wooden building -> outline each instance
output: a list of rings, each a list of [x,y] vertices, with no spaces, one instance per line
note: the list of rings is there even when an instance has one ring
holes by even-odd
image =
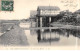
[[[37,11],[31,11],[31,13],[30,13],[31,27],[33,27],[33,25],[32,22],[36,22],[35,26],[36,25],[36,27],[42,28],[42,27],[50,27],[50,23],[56,20],[54,18],[56,17],[56,15],[58,15],[60,13],[60,8],[56,6],[38,6]],[[42,39],[41,37],[44,35],[41,35],[44,30],[44,29],[39,29],[37,31],[38,32],[38,36],[37,38],[39,42]],[[35,21],[32,21],[35,20]],[[54,20],[53,20],[54,19]]]
[[[49,25],[53,20],[54,17],[60,13],[60,8],[56,6],[39,6],[37,9],[37,16],[36,14],[37,19],[36,19],[38,24],[37,27],[49,27]]]

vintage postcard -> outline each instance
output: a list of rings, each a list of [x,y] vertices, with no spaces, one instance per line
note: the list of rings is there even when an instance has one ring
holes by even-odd
[[[0,0],[0,50],[5,50],[3,49],[9,50],[13,50],[18,49],[16,50],[24,49],[29,50],[27,49],[36,50],[34,49],[42,50],[46,49],[49,50],[53,49],[54,50],[80,50],[80,0]]]

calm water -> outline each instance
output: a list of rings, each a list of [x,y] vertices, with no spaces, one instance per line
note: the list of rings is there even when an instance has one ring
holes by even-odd
[[[76,42],[78,38],[78,45],[80,45],[80,33],[79,35],[80,32],[78,30],[74,30],[62,29],[52,29],[51,31],[48,29],[46,29],[46,30],[38,32],[38,30],[37,32],[36,30],[37,34],[41,33],[41,39],[39,43],[44,44],[48,44],[46,43],[53,45],[76,45]],[[38,39],[38,38],[37,37],[37,39]]]
[[[28,41],[29,45],[42,45],[40,46],[44,45],[42,46],[47,45],[61,45],[59,46],[64,45],[71,45],[75,46],[76,44],[76,39],[78,41],[78,45],[80,45],[80,31],[78,30],[76,30],[72,29],[74,30],[70,29],[72,30],[64,29],[52,29],[51,31],[48,29],[44,30],[41,31],[39,33],[38,30],[24,30],[25,33]],[[13,26],[14,25],[4,25],[2,31],[5,31],[9,28]],[[38,41],[38,34],[40,34],[41,32],[41,39],[39,43]],[[20,26],[24,28],[25,26],[25,28],[29,28],[30,24],[29,26],[27,25],[22,25]],[[26,26],[27,26],[28,27],[26,27]]]
[[[37,34],[40,33],[46,35],[48,33],[50,34],[48,35],[55,33],[55,35],[58,34],[58,35],[68,37],[72,35],[72,36],[80,38],[80,31],[76,30],[63,29],[51,29],[51,31],[48,29],[44,30],[43,32],[41,29],[39,33],[37,30]]]

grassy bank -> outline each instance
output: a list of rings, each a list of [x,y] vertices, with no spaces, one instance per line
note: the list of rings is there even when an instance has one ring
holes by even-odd
[[[28,45],[27,38],[23,30],[19,27],[15,25],[14,27],[15,28],[7,32],[0,36],[0,44],[3,45],[14,45],[12,46],[16,45],[19,45],[24,46]]]

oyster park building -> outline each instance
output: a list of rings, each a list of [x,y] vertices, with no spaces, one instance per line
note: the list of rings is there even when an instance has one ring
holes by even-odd
[[[60,8],[56,6],[38,6],[37,11],[31,11],[30,14],[31,26],[32,27],[40,27],[38,28],[46,27],[50,27],[50,23],[56,21],[56,19],[55,19],[60,12]],[[40,39],[41,41],[41,32],[45,30],[39,29],[37,30],[38,34],[38,38],[37,36],[39,42]]]
[[[35,20],[36,24],[35,26],[34,25],[34,23],[31,23],[31,27],[43,27],[49,27],[49,24],[54,21],[56,20],[53,20],[56,16],[57,15],[60,13],[60,8],[56,6],[38,6],[37,11],[31,11],[30,15],[31,21],[31,22],[34,22]]]

